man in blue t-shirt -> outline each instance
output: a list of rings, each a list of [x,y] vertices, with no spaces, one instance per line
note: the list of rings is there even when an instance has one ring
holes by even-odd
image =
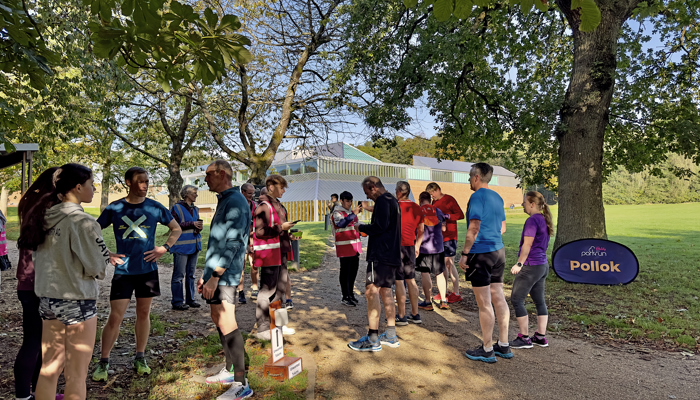
[[[170,247],[175,244],[181,232],[179,225],[166,207],[151,199],[146,198],[149,184],[149,177],[147,171],[139,167],[132,167],[126,171],[124,178],[129,190],[127,196],[108,205],[97,220],[103,230],[112,224],[119,254],[125,254],[124,263],[116,266],[111,284],[110,299],[110,314],[102,333],[101,352],[100,362],[92,376],[93,381],[107,381],[108,375],[110,352],[119,335],[119,329],[133,293],[136,297],[136,322],[135,326],[136,344],[136,356],[133,366],[139,375],[151,373],[145,361],[144,354],[150,331],[150,310],[153,297],[160,295],[159,279],[156,261],[169,251]],[[155,244],[157,223],[168,226],[170,233],[166,242],[161,247]]]
[[[505,255],[502,234],[506,231],[504,203],[499,194],[488,187],[494,170],[488,163],[477,163],[472,165],[470,173],[470,187],[474,192],[469,200],[466,217],[468,229],[459,264],[460,268],[465,271],[467,280],[471,281],[479,312],[479,317],[482,330],[483,346],[465,352],[469,359],[491,363],[496,362],[496,355],[505,358],[512,358],[513,354],[508,343],[508,329],[510,313],[503,291],[503,276],[505,265]],[[494,345],[491,340],[496,317],[499,325],[499,341]]]

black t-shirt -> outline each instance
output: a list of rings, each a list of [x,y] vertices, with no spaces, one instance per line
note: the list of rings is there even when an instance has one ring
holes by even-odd
[[[401,217],[399,205],[397,199],[391,194],[387,192],[376,199],[370,225],[360,225],[359,230],[368,235],[367,261],[377,262],[388,265],[395,266],[401,266],[401,255],[400,251],[401,245]]]

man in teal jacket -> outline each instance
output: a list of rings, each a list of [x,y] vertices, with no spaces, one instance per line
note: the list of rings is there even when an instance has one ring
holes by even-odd
[[[206,379],[206,383],[232,385],[224,396],[239,399],[247,398],[253,395],[245,376],[245,357],[244,340],[239,330],[235,316],[235,301],[236,291],[245,263],[245,256],[249,238],[251,213],[246,198],[237,190],[232,187],[233,172],[229,162],[217,160],[207,167],[205,180],[210,190],[218,193],[218,202],[211,226],[207,249],[204,274],[197,284],[198,290],[211,308],[211,317],[217,327],[226,359],[226,366],[217,374]]]

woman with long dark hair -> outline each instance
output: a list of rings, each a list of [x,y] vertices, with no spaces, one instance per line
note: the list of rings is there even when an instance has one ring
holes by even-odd
[[[35,293],[40,298],[39,309],[42,320],[42,365],[37,385],[36,396],[37,400],[55,400],[58,377],[63,372],[66,380],[65,399],[80,400],[87,398],[85,381],[95,341],[98,288],[96,279],[104,279],[107,263],[119,263],[118,255],[111,254],[104,243],[99,225],[92,216],[84,212],[81,203],[93,201],[94,189],[92,171],[87,167],[77,164],[66,164],[56,170],[53,176],[53,190],[39,199],[22,222],[20,236],[22,245],[34,251],[35,281]]]
[[[32,394],[36,389],[37,381],[41,367],[41,346],[42,324],[39,312],[39,299],[34,292],[34,284],[35,276],[31,250],[23,244],[21,238],[17,243],[19,250],[19,260],[17,268],[17,296],[22,306],[23,318],[23,340],[14,364],[15,388],[16,400],[28,400],[33,398]],[[53,191],[53,174],[59,168],[53,167],[43,171],[20,199],[17,209],[20,224],[27,218],[30,208],[38,203],[40,199]]]

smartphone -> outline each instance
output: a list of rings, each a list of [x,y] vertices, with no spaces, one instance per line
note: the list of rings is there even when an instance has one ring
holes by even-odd
[[[295,224],[301,221],[301,220],[302,219],[291,222],[293,224]]]

